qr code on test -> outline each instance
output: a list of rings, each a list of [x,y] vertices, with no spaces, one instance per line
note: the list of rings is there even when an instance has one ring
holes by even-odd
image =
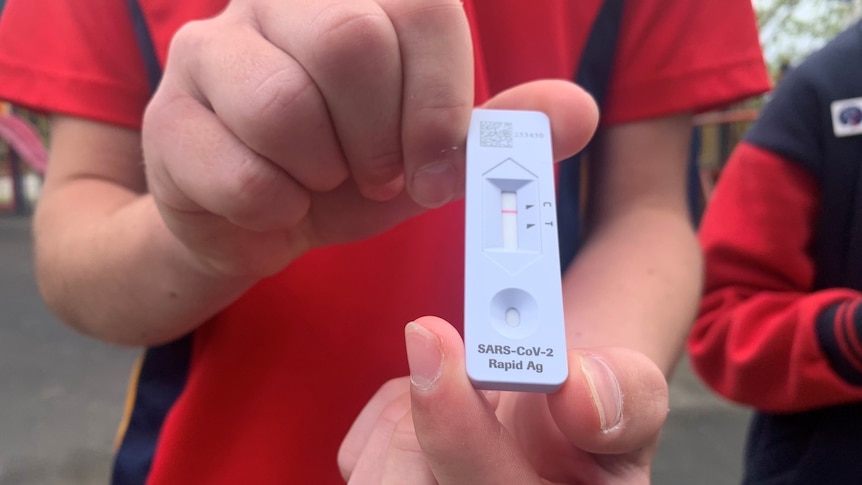
[[[513,123],[509,122],[487,121],[480,121],[480,146],[484,147],[513,148]]]

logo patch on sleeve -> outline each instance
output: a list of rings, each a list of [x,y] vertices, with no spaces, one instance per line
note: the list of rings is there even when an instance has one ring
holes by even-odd
[[[862,97],[849,99],[833,101],[831,107],[833,130],[836,137],[845,137],[849,136],[862,135]]]

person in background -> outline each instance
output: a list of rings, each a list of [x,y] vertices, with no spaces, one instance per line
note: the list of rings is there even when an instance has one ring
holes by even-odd
[[[706,288],[699,316],[687,346],[695,369],[710,387],[726,398],[754,408],[745,457],[745,484],[857,484],[862,471],[862,318],[859,308],[862,286],[862,184],[862,64],[852,60],[862,58],[862,24],[857,22],[785,75],[757,121],[731,155],[708,206],[699,234],[706,257]]]
[[[53,114],[50,168],[34,221],[37,275],[46,302],[69,325],[100,340],[146,347],[114,469],[116,484],[357,483],[647,483],[656,438],[667,411],[667,376],[677,360],[700,293],[701,259],[686,208],[686,171],[692,115],[769,89],[749,0],[527,2],[519,0],[222,0],[62,1],[9,0],[0,23],[0,96]],[[479,393],[466,380],[461,339],[463,280],[463,180],[465,134],[472,107],[542,110],[550,116],[557,160],[581,151],[598,123],[596,104],[572,80],[595,69],[586,56],[592,32],[616,12],[622,17],[616,50],[603,58],[614,67],[602,105],[601,127],[590,148],[589,200],[580,253],[563,275],[570,377],[557,394]],[[164,73],[152,98],[141,56],[147,38]]]

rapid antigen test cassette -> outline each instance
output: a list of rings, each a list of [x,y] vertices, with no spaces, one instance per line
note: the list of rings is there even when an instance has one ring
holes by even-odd
[[[467,372],[474,386],[480,389],[553,392],[564,382],[568,375],[557,229],[554,167],[549,119],[542,112],[475,109],[473,113],[467,141],[465,243],[465,336]]]

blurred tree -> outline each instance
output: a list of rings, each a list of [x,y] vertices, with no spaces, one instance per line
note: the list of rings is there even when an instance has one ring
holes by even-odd
[[[761,41],[767,62],[774,77],[781,73],[783,66],[794,65],[811,52],[819,48],[858,17],[862,11],[862,0],[753,0],[759,21]]]

